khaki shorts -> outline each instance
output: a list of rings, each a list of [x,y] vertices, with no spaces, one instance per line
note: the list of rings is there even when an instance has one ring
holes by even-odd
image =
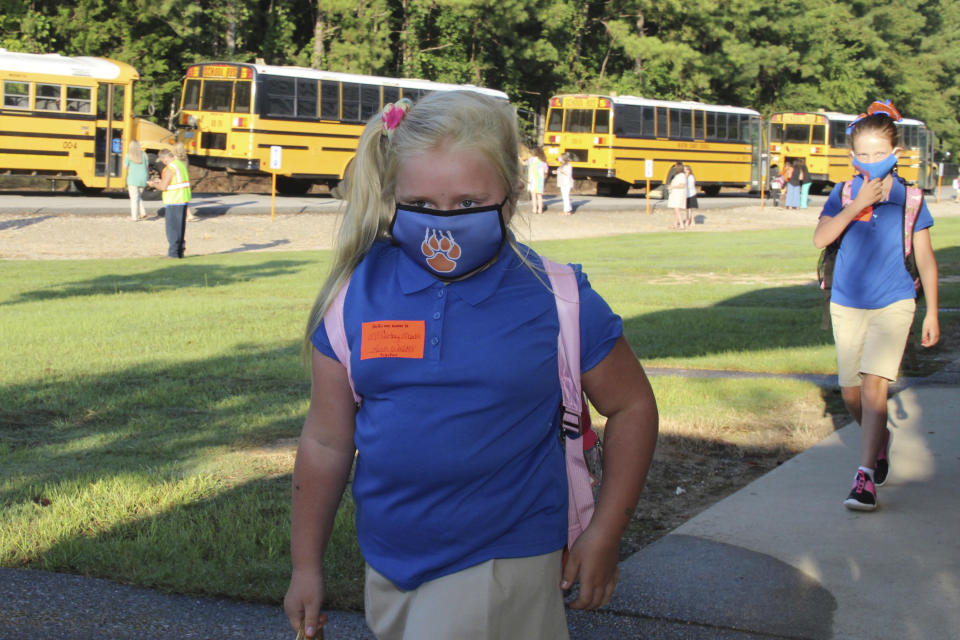
[[[456,573],[430,581],[411,591],[402,591],[368,564],[366,570],[365,605],[367,623],[378,640],[468,639],[473,640],[569,640],[562,593],[559,586],[561,579],[561,551],[539,556],[510,559],[494,559]]]
[[[837,352],[838,382],[841,387],[858,387],[861,383],[863,374],[875,375],[892,381],[896,380],[906,343],[915,313],[916,302],[912,299],[905,299],[879,309],[859,309],[844,306],[831,302],[830,308],[833,332]]]

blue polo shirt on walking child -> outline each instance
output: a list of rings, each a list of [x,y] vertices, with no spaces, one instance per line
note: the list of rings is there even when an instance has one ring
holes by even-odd
[[[506,244],[492,266],[462,281],[443,283],[412,262],[400,248],[378,241],[354,271],[344,302],[344,325],[351,352],[351,373],[362,402],[356,417],[355,443],[358,451],[353,487],[358,538],[366,562],[404,591],[491,559],[536,556],[563,548],[567,534],[567,493],[565,463],[559,425],[561,397],[557,358],[559,323],[554,295]],[[590,286],[586,276],[575,265],[580,289],[581,371],[589,371],[607,355],[622,333],[622,321]],[[336,359],[322,323],[311,340],[319,352]],[[530,250],[528,260],[540,267],[540,258]]]
[[[906,197],[906,188],[902,180],[894,173],[894,180],[888,198],[866,209],[851,222],[845,231],[835,263],[831,297],[831,301],[844,306],[862,309],[880,309],[903,299],[914,299],[916,295],[913,280],[904,264],[903,231],[903,214]],[[834,187],[823,208],[821,216],[835,216],[843,209],[842,194],[843,182]],[[932,226],[934,221],[924,201],[916,222],[915,232]],[[852,184],[851,197],[855,199],[864,180],[858,174]]]

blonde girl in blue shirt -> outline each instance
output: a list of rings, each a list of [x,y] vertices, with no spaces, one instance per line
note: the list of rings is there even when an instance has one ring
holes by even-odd
[[[359,543],[367,564],[365,602],[367,621],[377,638],[561,639],[568,637],[562,595],[577,579],[581,586],[573,608],[594,609],[608,602],[616,585],[619,538],[633,515],[651,461],[657,434],[657,408],[649,382],[622,333],[622,324],[579,270],[582,387],[597,410],[606,417],[604,475],[595,516],[562,563],[566,532],[566,481],[558,418],[561,397],[557,366],[557,310],[537,255],[508,232],[522,185],[515,111],[506,103],[468,91],[432,93],[413,106],[405,100],[388,106],[365,127],[347,184],[346,208],[331,272],[318,297],[305,336],[312,363],[311,400],[298,449],[293,478],[292,576],[284,607],[293,626],[312,638],[325,623],[323,557],[355,456],[354,495]],[[350,374],[332,350],[322,315],[348,280],[342,315],[350,351]],[[355,404],[350,379],[362,401]]]

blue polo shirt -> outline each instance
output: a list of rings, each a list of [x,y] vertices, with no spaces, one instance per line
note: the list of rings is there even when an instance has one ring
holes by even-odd
[[[836,260],[831,295],[831,301],[844,306],[863,309],[880,309],[900,300],[916,298],[913,280],[905,267],[902,232],[904,203],[906,198],[906,187],[899,178],[895,177],[888,199],[874,205],[872,213],[862,213],[847,226]],[[823,208],[821,216],[836,216],[842,209],[842,182],[835,186]],[[924,200],[919,213],[914,232],[931,227],[933,220]],[[850,195],[855,198],[863,182],[862,177],[858,175],[854,179]]]
[[[414,589],[422,583],[495,558],[524,557],[553,552],[565,546],[567,531],[567,495],[564,453],[559,437],[558,318],[554,296],[507,245],[491,267],[463,281],[444,284],[413,263],[398,247],[378,241],[354,271],[344,302],[344,321],[356,391],[364,399],[356,417],[355,443],[358,451],[353,488],[359,542],[366,561],[403,590]],[[588,371],[608,354],[622,332],[622,324],[576,265],[581,299],[581,370]],[[322,353],[336,359],[322,324],[313,337],[313,345]],[[530,262],[540,265],[539,257],[530,252]]]

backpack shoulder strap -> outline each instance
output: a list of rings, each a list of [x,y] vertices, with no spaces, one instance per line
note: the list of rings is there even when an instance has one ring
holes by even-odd
[[[911,254],[913,249],[913,245],[912,241],[919,214],[923,201],[923,192],[919,187],[909,186],[906,189],[906,195],[904,209],[904,222],[903,226],[904,238],[904,254],[905,258]]]
[[[343,311],[345,296],[350,282],[349,278],[342,286],[332,301],[324,314],[323,321],[331,345],[338,359],[346,369],[348,380],[355,402],[358,406],[361,401],[355,390],[351,372],[351,351],[345,333]]]
[[[560,329],[558,340],[558,365],[565,412],[563,423],[569,437],[580,438],[580,416],[582,408],[582,397],[580,379],[580,337],[579,314],[579,291],[575,273],[569,265],[556,263],[545,258],[541,258],[552,288],[557,306]]]
[[[580,380],[580,353],[579,290],[576,275],[572,267],[560,264],[541,258],[552,288],[557,306],[560,329],[558,339],[558,366],[563,398],[563,426],[568,495],[568,530],[567,549],[571,548],[578,537],[585,531],[591,520],[594,512],[594,498],[590,472],[584,456],[584,440],[581,429],[586,424],[580,420],[584,404]]]
[[[844,182],[842,187],[841,194],[842,207],[846,208],[853,200],[852,193],[852,189],[853,179]]]

